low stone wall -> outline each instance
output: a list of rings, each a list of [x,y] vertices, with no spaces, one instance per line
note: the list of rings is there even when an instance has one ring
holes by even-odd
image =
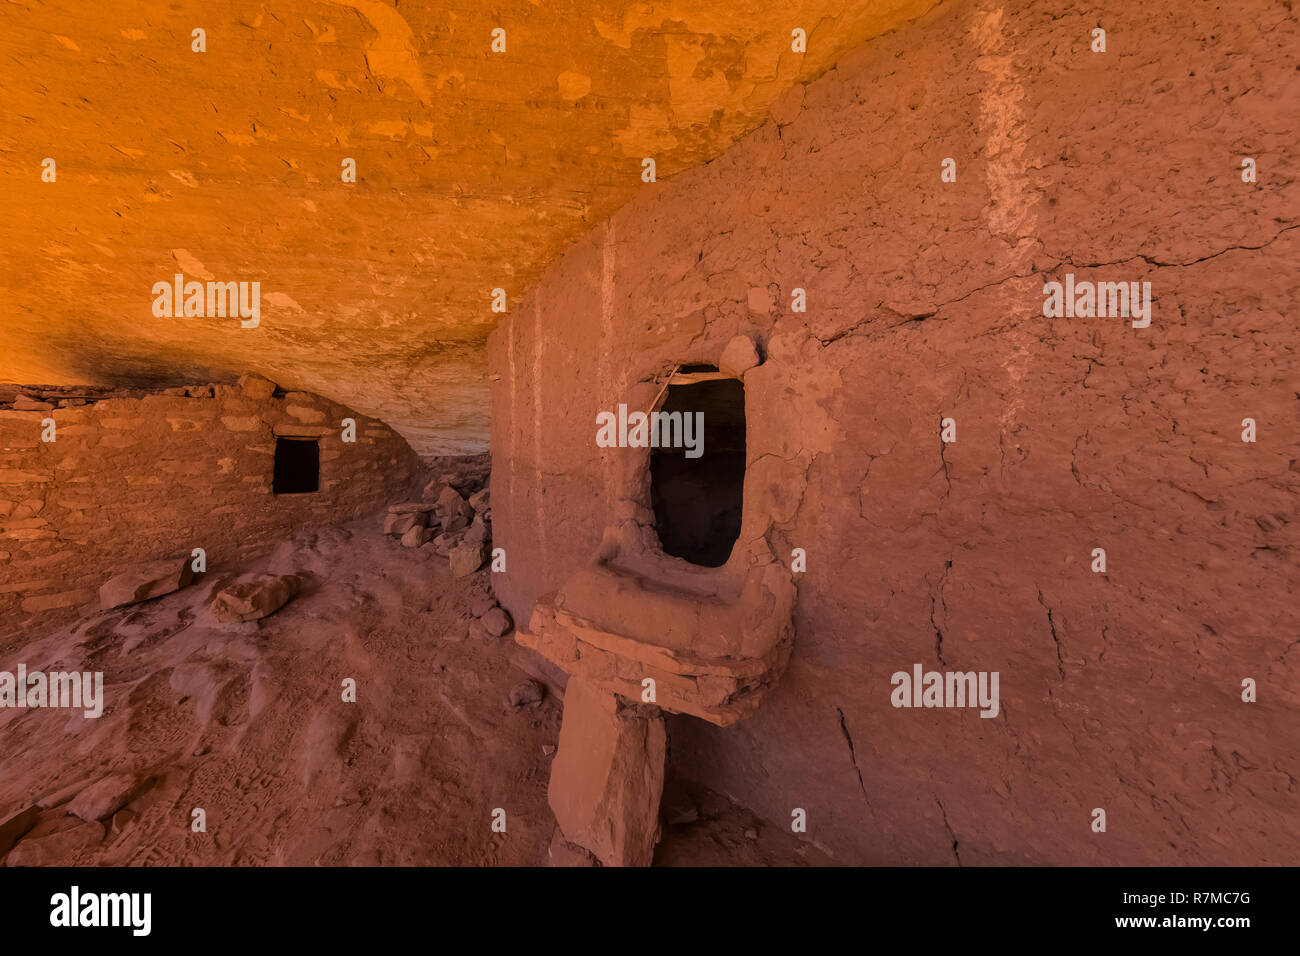
[[[270,548],[297,526],[343,522],[375,509],[408,491],[420,461],[404,439],[382,423],[308,392],[284,392],[265,379],[245,378],[239,384],[172,388],[156,394],[32,389],[0,391],[0,640],[21,634],[28,628],[96,609],[98,585],[131,563],[204,550],[209,568]],[[320,448],[320,485],[317,493],[281,495],[271,493],[276,437],[316,438]],[[344,441],[345,418],[355,422],[355,441]]]

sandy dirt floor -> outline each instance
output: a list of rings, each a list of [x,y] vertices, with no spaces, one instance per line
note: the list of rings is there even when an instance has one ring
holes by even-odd
[[[563,706],[552,694],[534,707],[511,707],[509,691],[528,676],[514,663],[522,652],[509,635],[494,639],[474,624],[469,606],[488,591],[488,571],[457,580],[433,548],[406,549],[379,532],[379,515],[342,527],[305,531],[252,567],[215,568],[187,589],[135,606],[106,612],[45,635],[27,635],[0,646],[4,669],[103,671],[105,710],[98,720],[61,709],[0,709],[0,834],[21,813],[36,821],[3,858],[8,865],[546,865],[555,825],[545,794]],[[656,860],[663,865],[804,864],[826,862],[815,850],[716,795],[676,783],[666,798],[665,836]],[[241,572],[299,573],[306,584],[293,602],[256,624],[222,625],[206,610],[213,595]],[[129,800],[102,821],[87,822],[68,810],[91,784]],[[356,680],[356,703],[342,700],[346,678]],[[506,833],[491,828],[496,809],[505,810]],[[195,809],[204,810],[206,833],[192,830]]]

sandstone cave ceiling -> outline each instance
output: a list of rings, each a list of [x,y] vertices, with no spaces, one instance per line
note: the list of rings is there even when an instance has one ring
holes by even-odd
[[[4,201],[0,380],[31,384],[153,385],[227,379],[249,371],[329,397],[391,423],[423,453],[468,453],[486,448],[489,415],[484,342],[499,315],[490,311],[491,289],[501,287],[513,304],[553,258],[642,188],[641,158],[655,157],[660,181],[713,157],[763,121],[778,94],[825,71],[847,50],[935,6],[935,0],[712,0],[441,3],[388,0],[265,0],[261,2],[10,0],[0,7],[0,147]],[[261,281],[261,324],[254,330],[220,318],[156,318],[151,287],[179,272],[192,280]],[[340,180],[344,157],[357,161],[356,184]],[[795,27],[807,32],[807,53],[790,50]],[[506,52],[489,49],[497,27],[506,30]],[[42,182],[44,158],[55,159],[56,181]],[[196,27],[205,30],[206,53],[191,50]]]

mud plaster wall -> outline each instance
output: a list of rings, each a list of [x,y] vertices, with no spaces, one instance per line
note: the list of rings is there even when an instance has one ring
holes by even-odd
[[[788,828],[793,807],[808,810],[808,838],[843,861],[924,863],[1296,863],[1300,837],[1292,824],[1300,767],[1292,741],[1297,723],[1297,401],[1296,262],[1300,260],[1300,192],[1296,184],[1297,20],[1285,4],[1256,2],[1232,8],[1155,1],[1062,12],[1057,4],[954,4],[854,52],[835,71],[778,102],[771,121],[711,164],[656,185],[561,259],[492,337],[494,537],[510,563],[493,581],[515,619],[594,555],[611,502],[606,457],[631,452],[594,446],[595,419],[666,362],[714,360],[731,336],[745,331],[761,342],[767,363],[745,377],[749,436],[745,534],[766,528],[778,549],[807,548],[792,662],[777,691],[756,715],[724,731],[685,717],[669,722],[673,765]],[[1080,279],[1152,282],[1155,318],[1145,330],[1119,318],[1044,319],[1042,284],[1072,271]],[[1001,713],[890,707],[890,674],[912,667],[1000,672]],[[1089,52],[1090,30],[1108,28],[1108,53]],[[1241,157],[1258,159],[1259,183],[1242,183]],[[789,312],[792,288],[807,289],[807,314]],[[1259,681],[1258,703],[1241,702],[1242,678]],[[1108,574],[1090,572],[1094,547],[1107,549]],[[958,441],[941,445],[939,423],[954,417]],[[1258,443],[1241,442],[1244,417],[1259,423]],[[943,158],[956,158],[958,181],[940,182]],[[1096,807],[1108,812],[1107,833],[1089,829]]]
[[[167,394],[107,399],[80,406],[30,411],[0,410],[0,638],[75,612],[97,610],[97,586],[135,562],[190,553],[194,547],[204,547],[209,570],[273,546],[298,526],[342,522],[376,508],[408,488],[418,459],[404,440],[385,425],[310,393],[294,392],[271,397],[272,383],[254,379],[248,390],[222,385],[167,390]],[[320,492],[313,494],[278,496],[271,493],[276,434],[318,437],[320,452]],[[356,443],[342,442],[342,419],[356,420]],[[55,442],[41,442],[43,419],[55,419]]]

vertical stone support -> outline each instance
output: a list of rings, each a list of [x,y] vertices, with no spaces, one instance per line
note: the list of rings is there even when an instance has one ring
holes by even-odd
[[[666,760],[666,733],[663,715],[624,703],[619,697],[575,675],[567,684],[561,731],[547,796],[564,838],[590,851],[605,866],[650,866],[660,830],[659,815]]]

